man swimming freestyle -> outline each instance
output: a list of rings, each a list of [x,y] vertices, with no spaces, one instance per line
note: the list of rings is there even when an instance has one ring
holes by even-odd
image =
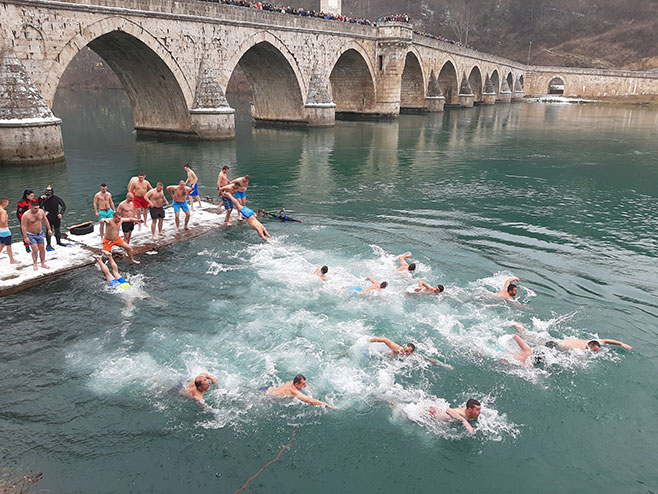
[[[252,210],[246,206],[242,206],[240,202],[228,192],[224,192],[224,196],[231,200],[236,209],[243,215],[250,227],[256,231],[262,240],[266,242],[272,238],[270,234],[262,224],[256,217],[256,215],[253,210]]]
[[[386,344],[391,351],[393,355],[402,356],[408,356],[414,353],[416,349],[415,345],[411,343],[407,343],[403,346],[396,343],[387,338],[383,337],[374,337],[370,339],[370,342],[375,343],[382,343]],[[420,354],[419,356],[428,361],[435,364],[440,365],[451,370],[455,369],[452,366],[424,356]]]
[[[470,434],[474,434],[474,430],[468,421],[477,421],[481,413],[481,405],[479,401],[475,399],[469,399],[464,408],[449,408],[446,410],[439,410],[434,407],[430,407],[428,410],[429,414],[434,418],[438,420],[447,422],[452,421],[460,421]]]
[[[417,287],[412,287],[408,288],[406,293],[409,295],[420,294],[440,294],[445,290],[444,286],[439,284],[435,288],[428,283],[422,280],[420,280]]]
[[[353,287],[349,293],[356,295],[357,294],[364,294],[370,292],[378,292],[386,288],[389,284],[385,281],[381,282],[381,283],[371,277],[367,277],[366,280],[371,282],[371,286],[363,290],[361,287]]]
[[[201,373],[180,392],[185,394],[198,401],[200,404],[205,405],[205,402],[203,396],[206,391],[210,388],[210,384],[217,384],[217,378],[207,373]]]
[[[589,350],[595,352],[600,351],[602,345],[614,345],[619,346],[627,350],[632,350],[631,346],[619,341],[611,339],[595,339],[591,340],[579,339],[563,339],[561,340],[550,340],[543,343],[543,346],[550,348],[564,351],[565,350],[575,349],[580,350]],[[521,326],[514,324],[512,326],[522,335],[527,338],[527,334]]]
[[[323,281],[328,281],[328,279],[326,275],[327,274],[329,269],[328,266],[324,265],[325,266],[320,266],[315,269],[314,274],[318,275]]]
[[[412,257],[412,253],[408,253],[402,255],[398,257],[399,264],[400,266],[397,270],[397,272],[412,272],[416,269],[416,265],[417,264],[413,263],[408,264],[405,260]]]
[[[336,409],[336,407],[330,404],[310,397],[300,391],[306,387],[306,378],[301,374],[297,374],[293,380],[275,388],[267,388],[267,395],[278,397],[284,397],[289,396],[297,398],[299,400],[312,405],[319,406],[323,406],[327,408]]]
[[[521,281],[517,277],[506,280],[505,284],[503,289],[496,293],[496,296],[505,300],[513,300],[518,292],[518,286],[512,283]]]

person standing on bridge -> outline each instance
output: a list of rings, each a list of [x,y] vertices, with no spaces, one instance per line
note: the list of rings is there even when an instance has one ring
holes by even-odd
[[[145,198],[146,193],[154,187],[145,179],[147,173],[141,172],[136,177],[132,177],[128,185],[128,192],[133,194],[134,198],[134,205],[137,211],[137,217],[140,218],[143,214],[143,220],[145,227],[147,224],[147,216],[148,202]],[[141,223],[139,228],[141,229]]]

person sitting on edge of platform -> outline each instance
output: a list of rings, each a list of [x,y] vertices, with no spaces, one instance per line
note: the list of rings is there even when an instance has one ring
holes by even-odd
[[[147,173],[141,172],[137,176],[130,179],[128,186],[128,192],[132,193],[134,197],[134,205],[137,211],[137,217],[141,218],[140,209],[143,213],[143,222],[146,227],[147,223],[147,215],[148,203],[145,199],[145,196],[148,191],[154,187],[145,179]]]
[[[396,270],[399,272],[412,272],[416,269],[416,265],[417,264],[413,263],[408,264],[405,260],[412,257],[412,253],[408,253],[402,255],[398,257],[399,265],[401,266]]]
[[[131,218],[139,219],[139,212],[136,211],[133,194],[129,192],[126,196],[126,199],[119,204],[116,211],[120,217],[128,219]],[[134,229],[134,222],[127,222],[122,223],[121,227],[124,235],[123,238],[126,243],[129,244],[131,239],[132,233]]]
[[[62,199],[54,194],[54,190],[52,186],[48,185],[45,190],[45,194],[40,199],[40,207],[47,213],[47,217],[56,240],[57,246],[65,246],[61,241],[61,233],[60,229],[61,225],[61,219],[66,210],[66,204]],[[51,235],[48,235],[46,239],[46,250],[51,251],[55,249],[51,246]]]
[[[102,272],[104,274],[110,288],[122,288],[126,289],[130,287],[129,283],[119,274],[118,267],[111,254],[106,256],[110,265],[111,271],[103,260],[103,254],[93,256]]]
[[[195,379],[185,386],[180,392],[198,401],[201,405],[205,405],[204,397],[204,393],[209,390],[211,384],[217,384],[217,378],[209,373],[201,373],[195,377]]]
[[[9,202],[8,198],[2,197],[0,200],[0,253],[6,245],[10,264],[21,264],[20,262],[14,259],[12,248],[12,239],[11,232],[8,226],[8,214],[6,211],[6,207],[8,206]]]
[[[432,286],[424,280],[420,280],[418,283],[418,286],[412,286],[407,289],[406,292],[408,295],[423,294],[440,294],[445,290],[444,286],[439,284],[435,287]]]
[[[521,280],[517,277],[508,279],[506,282],[503,289],[496,293],[496,296],[505,300],[513,300],[516,295],[517,295],[518,291],[518,286],[512,283],[514,282],[518,282]]]
[[[189,164],[185,164],[184,168],[187,174],[187,179],[184,181],[187,186],[189,181],[189,186],[192,190],[189,195],[189,204],[192,211],[194,210],[194,198],[196,198],[198,202],[200,209],[202,206],[198,190],[198,178],[194,171],[191,168]]]
[[[21,223],[23,214],[29,210],[30,205],[31,201],[35,198],[34,192],[30,189],[25,189],[21,200],[17,204],[17,209],[16,214],[21,232],[21,237],[24,238],[22,231]],[[27,253],[31,252],[30,244],[24,242],[24,246]]]
[[[253,210],[245,206],[242,206],[240,202],[228,192],[224,192],[225,197],[231,200],[235,208],[243,215],[250,227],[256,231],[262,240],[266,242],[272,238],[268,231],[256,217],[256,215]]]
[[[186,186],[185,181],[181,180],[178,185],[173,185],[167,186],[167,192],[171,193],[175,218],[176,232],[180,232],[180,223],[179,212],[182,210],[185,214],[184,230],[189,230],[190,210],[188,206],[187,199],[189,194],[192,190],[192,188]]]
[[[159,235],[164,237],[163,228],[163,223],[165,216],[164,204],[170,205],[163,191],[164,186],[162,182],[158,182],[156,188],[152,189],[146,194],[145,198],[149,204],[149,210],[152,221],[152,239],[155,240],[156,223],[157,223]]]
[[[440,410],[432,406],[428,408],[428,413],[435,419],[446,422],[455,421],[460,421],[471,435],[475,433],[474,429],[469,423],[469,421],[477,421],[481,413],[481,403],[475,399],[469,399],[464,408],[449,408],[445,410]]]
[[[105,230],[103,240],[103,246],[102,250],[111,255],[113,245],[114,246],[122,247],[128,256],[131,263],[136,264],[140,264],[140,262],[135,260],[133,256],[133,249],[119,235],[119,231],[121,226],[126,223],[140,223],[144,220],[133,217],[122,217],[118,211],[114,213],[113,218],[107,219],[103,219],[100,221],[105,223]]]
[[[100,219],[99,220],[112,218],[116,209],[115,205],[112,198],[112,194],[107,191],[107,185],[104,183],[100,183],[100,191],[95,194],[93,200],[93,205],[96,217]],[[100,225],[100,235],[103,239],[104,229],[104,224],[101,220]]]
[[[33,267],[35,271],[38,270],[37,260],[40,256],[41,263],[41,267],[45,269],[51,269],[45,263],[46,254],[45,245],[45,236],[43,231],[42,222],[46,225],[48,234],[52,236],[52,231],[45,212],[41,210],[38,200],[32,200],[30,204],[29,210],[22,215],[21,226],[24,243],[29,243],[32,249]]]
[[[371,343],[384,343],[391,351],[393,356],[408,356],[413,354],[417,347],[412,343],[407,343],[403,346],[396,343],[385,337],[372,337],[370,340]],[[419,354],[418,355],[422,358],[434,364],[442,366],[450,370],[455,370],[452,366]]]
[[[328,266],[324,265],[325,266],[320,266],[315,269],[314,274],[318,275],[323,281],[328,281],[328,279],[326,275],[327,274],[329,269]]]
[[[269,396],[278,397],[286,397],[288,396],[293,397],[303,402],[317,406],[322,406],[327,408],[336,409],[336,407],[328,403],[309,397],[300,391],[306,387],[306,378],[301,374],[297,374],[294,379],[278,387],[260,388],[266,391]]]

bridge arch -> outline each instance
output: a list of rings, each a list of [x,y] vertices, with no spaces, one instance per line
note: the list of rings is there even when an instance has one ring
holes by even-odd
[[[511,71],[509,71],[506,77],[506,80],[509,86],[510,91],[513,91],[514,86],[514,82],[513,75]]]
[[[482,93],[483,81],[481,72],[479,67],[476,64],[471,70],[468,77],[469,84],[475,96],[475,101],[482,101]]]
[[[439,73],[438,79],[439,85],[445,97],[446,104],[458,104],[459,100],[459,84],[456,70],[454,62],[448,59],[443,65]]]
[[[564,78],[557,76],[551,79],[548,84],[547,93],[550,94],[563,95],[565,91],[565,83]]]
[[[252,89],[253,105],[252,116],[257,120],[295,122],[304,120],[304,94],[306,94],[306,86],[296,61],[289,49],[279,40],[268,32],[259,32],[243,42],[233,55],[224,65],[224,70],[220,84],[225,91],[230,78],[239,63]]]
[[[183,71],[169,51],[153,36],[140,26],[126,19],[117,17],[108,17],[83,28],[75,36],[71,38],[57,55],[51,65],[42,90],[42,96],[51,107],[60,80],[68,65],[83,47],[87,46],[103,58],[116,74],[127,93],[132,105],[135,127],[139,130],[190,131],[190,118],[189,109],[193,101],[193,90]]]
[[[401,79],[400,104],[401,109],[407,109],[418,110],[426,107],[425,98],[425,89],[426,85],[420,57],[416,50],[409,50],[406,55],[404,68]]]
[[[519,80],[521,88],[524,89],[524,75],[522,75],[524,74],[520,75]]]
[[[497,95],[499,94],[500,90],[500,76],[498,70],[499,69],[494,69],[490,76],[490,79]]]
[[[374,72],[363,49],[356,43],[349,43],[335,58],[330,66],[329,84],[333,101],[336,105],[336,112],[351,113],[365,113],[372,112],[375,104]]]

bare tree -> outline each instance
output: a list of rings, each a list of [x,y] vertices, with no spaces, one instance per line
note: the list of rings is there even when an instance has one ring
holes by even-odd
[[[471,31],[475,28],[476,18],[475,10],[472,4],[467,1],[469,0],[454,0],[448,8],[447,16],[448,18],[448,24],[452,29],[457,40],[466,46],[468,45],[469,35]]]

